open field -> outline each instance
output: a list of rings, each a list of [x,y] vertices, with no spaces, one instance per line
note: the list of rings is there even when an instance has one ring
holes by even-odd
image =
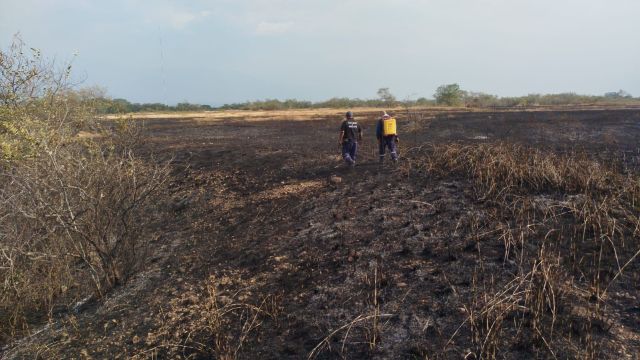
[[[190,112],[144,112],[119,115],[105,115],[104,117],[111,120],[125,117],[129,117],[140,120],[159,119],[191,119],[217,121],[234,119],[247,121],[256,120],[300,120],[325,119],[332,116],[342,116],[345,110],[329,108],[311,108],[307,109],[273,110],[225,110]],[[425,107],[414,107],[410,108],[402,107],[390,108],[389,111],[399,114],[405,114],[410,112],[434,115],[445,113],[495,112],[497,109],[501,112],[519,112],[562,111],[591,110],[639,110],[640,106],[631,104],[625,105],[610,106],[595,104],[591,105],[537,106],[531,106],[524,108],[510,108],[498,109],[486,108],[442,107],[435,106]],[[380,112],[381,108],[358,108],[354,110],[361,114],[375,114]]]
[[[395,109],[399,122],[401,163],[378,166],[374,134],[377,109],[364,109],[354,112],[365,132],[356,169],[345,169],[339,156],[337,138],[343,111],[332,109],[279,112],[241,112],[135,115],[144,121],[148,161],[172,160],[171,195],[158,201],[171,210],[171,220],[162,226],[145,269],[101,301],[90,302],[75,312],[61,313],[52,325],[3,352],[6,357],[161,358],[361,359],[504,358],[637,358],[640,348],[640,268],[639,264],[640,198],[640,109],[536,109],[529,111],[446,111],[431,109]]]

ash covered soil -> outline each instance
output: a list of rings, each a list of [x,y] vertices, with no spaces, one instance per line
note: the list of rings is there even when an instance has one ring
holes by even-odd
[[[50,327],[6,352],[6,356],[33,357],[33,349],[70,358],[217,358],[229,346],[238,358],[293,359],[309,358],[462,358],[475,351],[467,310],[474,288],[476,268],[506,279],[516,271],[515,263],[505,260],[505,244],[483,220],[494,215],[494,205],[477,197],[470,180],[460,175],[433,174],[413,166],[423,144],[513,142],[561,153],[582,149],[596,158],[622,157],[631,171],[637,171],[640,110],[578,110],[574,111],[422,113],[398,114],[401,163],[378,166],[374,114],[354,113],[366,131],[355,170],[342,166],[337,141],[342,114],[309,120],[242,121],[238,120],[159,119],[146,121],[147,147],[155,162],[173,158],[173,177],[167,202],[171,215],[153,244],[147,267],[102,300],[90,304],[76,314],[63,314]],[[558,328],[558,336],[579,338],[587,331],[603,349],[602,358],[635,358],[640,350],[640,289],[637,266],[633,264],[629,275],[618,281],[598,326]],[[572,357],[580,351],[552,352],[543,344],[522,336],[499,351],[500,358],[535,358]],[[233,304],[246,304],[262,311],[229,311],[229,320],[217,329],[203,312]],[[580,311],[570,311],[580,325]],[[210,307],[213,290],[217,303]]]

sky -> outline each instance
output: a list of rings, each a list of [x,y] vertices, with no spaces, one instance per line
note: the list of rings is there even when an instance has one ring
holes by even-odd
[[[161,102],[171,104],[184,101],[214,105],[270,98],[321,101],[332,97],[375,98],[378,88],[387,87],[399,99],[432,98],[438,85],[457,83],[465,90],[485,92],[501,96],[569,92],[598,95],[621,89],[640,97],[640,1],[636,0],[206,0],[0,0],[0,48],[6,49],[17,32],[28,46],[40,49],[44,55],[61,63],[72,60],[74,77],[81,86],[102,86],[112,98],[125,98],[134,102]]]

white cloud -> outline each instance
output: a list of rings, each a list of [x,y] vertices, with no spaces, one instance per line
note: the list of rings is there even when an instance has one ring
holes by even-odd
[[[183,29],[196,22],[204,19],[212,15],[211,11],[205,10],[200,10],[190,9],[165,1],[155,3],[153,6],[149,5],[146,0],[135,3],[136,9],[142,13],[147,22],[179,30]]]
[[[194,22],[199,21],[211,15],[210,11],[193,12],[185,10],[176,10],[174,9],[163,14],[164,19],[160,18],[161,22],[163,20],[171,27],[175,29],[183,29]]]
[[[190,23],[196,19],[197,19],[197,15],[190,12],[183,11],[181,12],[175,12],[167,15],[166,21],[167,21],[169,25],[175,29],[181,29],[185,27]]]
[[[260,35],[266,36],[271,35],[276,35],[283,34],[291,30],[294,24],[293,22],[276,22],[262,21],[257,24],[255,30],[255,34]]]

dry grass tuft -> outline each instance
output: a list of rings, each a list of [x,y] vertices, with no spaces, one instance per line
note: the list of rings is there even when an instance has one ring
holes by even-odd
[[[332,351],[342,357],[347,356],[346,350],[348,345],[367,345],[367,350],[371,355],[375,351],[381,340],[381,334],[385,327],[387,321],[395,315],[388,313],[382,313],[379,300],[380,282],[381,275],[377,263],[374,268],[370,281],[371,290],[370,309],[365,313],[359,315],[349,322],[340,326],[332,331],[315,346],[308,355],[308,359],[315,359],[321,354],[326,351]],[[339,351],[333,351],[332,343],[341,336]]]
[[[512,273],[511,278],[502,280],[484,266],[485,259],[478,251],[478,262],[473,275],[473,288],[470,294],[458,294],[467,315],[466,324],[472,347],[465,357],[480,359],[498,358],[517,350],[552,358],[565,357],[596,358],[606,349],[615,345],[602,334],[611,334],[605,318],[609,290],[616,287],[640,255],[638,233],[640,226],[640,211],[638,207],[640,179],[638,175],[624,172],[618,167],[592,159],[588,154],[578,152],[562,154],[511,144],[468,144],[430,145],[417,149],[403,170],[410,176],[418,174],[465,177],[473,183],[476,200],[486,203],[492,214],[481,226],[470,227],[468,233],[479,239],[478,228],[497,234],[494,244],[503,246],[505,269]],[[458,330],[451,338],[462,336]]]
[[[253,293],[251,289],[236,291],[224,290],[219,280],[212,276],[205,284],[185,292],[171,301],[168,311],[163,314],[160,326],[148,334],[145,341],[149,349],[133,358],[172,358],[195,359],[203,358],[236,359],[241,353],[244,346],[255,339],[255,333],[259,331],[265,321],[276,321],[281,311],[278,297],[271,295],[263,297]]]

